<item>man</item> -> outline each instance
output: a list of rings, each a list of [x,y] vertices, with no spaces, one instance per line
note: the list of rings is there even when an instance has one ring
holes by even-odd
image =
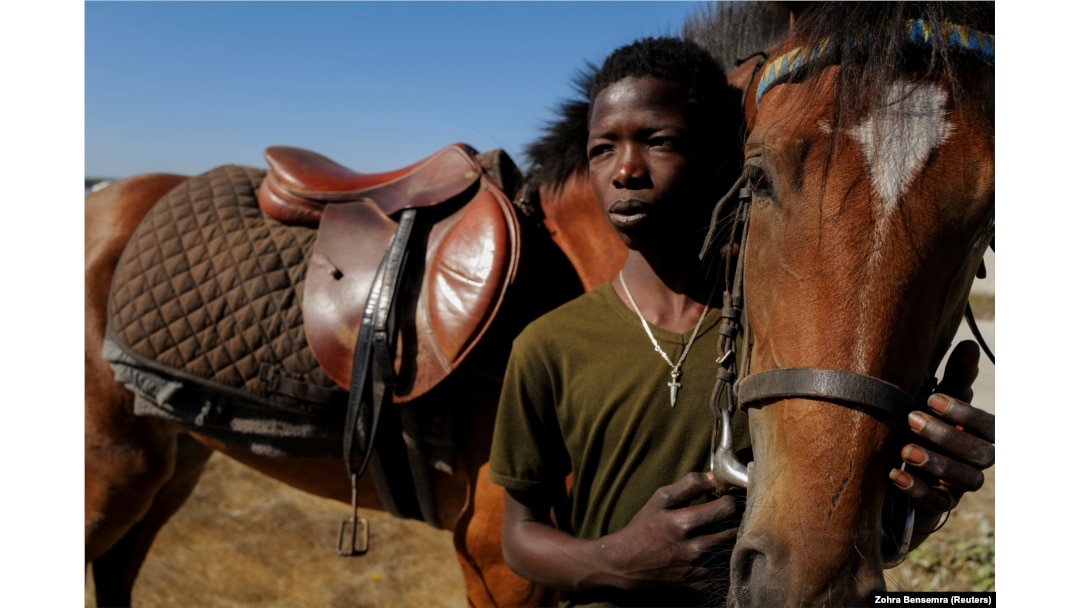
[[[720,269],[698,258],[713,206],[741,166],[741,149],[716,144],[739,141],[730,130],[739,117],[738,97],[727,87],[722,68],[694,43],[669,38],[643,40],[616,50],[599,69],[590,92],[588,156],[591,183],[603,209],[630,252],[619,277],[538,319],[517,338],[508,367],[497,421],[489,477],[506,491],[503,552],[509,566],[526,578],[563,590],[564,605],[699,605],[713,601],[705,591],[717,568],[725,568],[736,535],[742,501],[732,493],[710,501],[716,485],[706,473],[714,419],[708,404],[716,372],[715,340],[700,340],[720,323],[716,286]],[[982,484],[978,468],[921,447],[905,446],[904,455],[916,471],[920,464],[932,473],[929,484],[908,472],[894,472],[894,484],[920,501],[930,525],[959,498],[931,488],[943,479],[970,491]],[[923,426],[938,445],[958,446],[956,428],[934,419]],[[740,412],[735,418],[735,446],[745,452],[750,446],[745,416]],[[981,413],[963,402],[947,399],[952,411],[968,417]],[[964,391],[972,380],[961,379],[953,385]],[[572,478],[569,499],[565,481]]]

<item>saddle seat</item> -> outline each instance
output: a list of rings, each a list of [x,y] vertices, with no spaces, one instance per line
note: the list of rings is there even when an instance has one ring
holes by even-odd
[[[409,208],[421,208],[449,200],[474,183],[483,170],[475,157],[477,152],[466,144],[456,143],[445,147],[417,163],[392,171],[377,173],[359,173],[313,151],[287,146],[271,146],[263,153],[270,169],[258,193],[259,206],[265,213],[286,224],[318,227],[325,205],[369,198],[376,201],[383,213],[389,216]]]

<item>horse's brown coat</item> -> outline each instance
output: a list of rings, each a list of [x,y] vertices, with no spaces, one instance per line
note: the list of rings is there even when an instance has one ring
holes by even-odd
[[[348,503],[351,489],[341,459],[276,459],[228,446],[207,436],[193,435],[200,443],[191,442],[183,428],[162,420],[134,416],[131,394],[118,385],[100,355],[105,330],[107,290],[125,244],[166,188],[153,188],[157,179],[151,176],[126,179],[87,197],[87,453],[86,560],[92,563],[97,597],[102,606],[129,602],[131,585],[158,529],[191,492],[212,447],[270,476],[308,492]],[[440,386],[440,393],[425,397],[430,407],[454,409],[462,447],[454,471],[434,474],[440,524],[453,532],[470,602],[476,605],[534,605],[546,596],[543,589],[516,576],[501,562],[500,542],[502,494],[478,473],[488,456],[499,385],[494,378],[458,374]],[[537,227],[525,227],[532,246],[509,294],[515,314],[497,318],[492,333],[505,345],[525,321],[579,292],[581,286],[571,267]],[[359,507],[381,509],[369,477],[364,476],[358,489]],[[170,188],[184,180],[178,176],[165,181]]]

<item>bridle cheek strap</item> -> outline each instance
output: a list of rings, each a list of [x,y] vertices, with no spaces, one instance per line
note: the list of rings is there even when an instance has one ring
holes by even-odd
[[[883,412],[902,420],[916,408],[916,400],[908,393],[897,386],[876,378],[846,371],[803,368],[783,368],[754,373],[739,380],[736,386],[739,407],[759,406],[768,401],[786,399],[806,399],[836,402],[871,413]]]

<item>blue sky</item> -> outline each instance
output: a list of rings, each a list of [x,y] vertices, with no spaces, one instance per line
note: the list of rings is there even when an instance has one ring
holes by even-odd
[[[701,2],[87,2],[85,6],[85,175],[112,178],[150,171],[197,173],[229,162],[263,167],[262,152],[269,145],[291,145],[312,149],[363,172],[390,170],[416,161],[445,145],[460,140],[482,150],[502,148],[524,166],[523,146],[536,137],[558,102],[572,94],[571,78],[587,61],[600,62],[612,50],[641,36],[678,34],[688,14],[701,8]]]

